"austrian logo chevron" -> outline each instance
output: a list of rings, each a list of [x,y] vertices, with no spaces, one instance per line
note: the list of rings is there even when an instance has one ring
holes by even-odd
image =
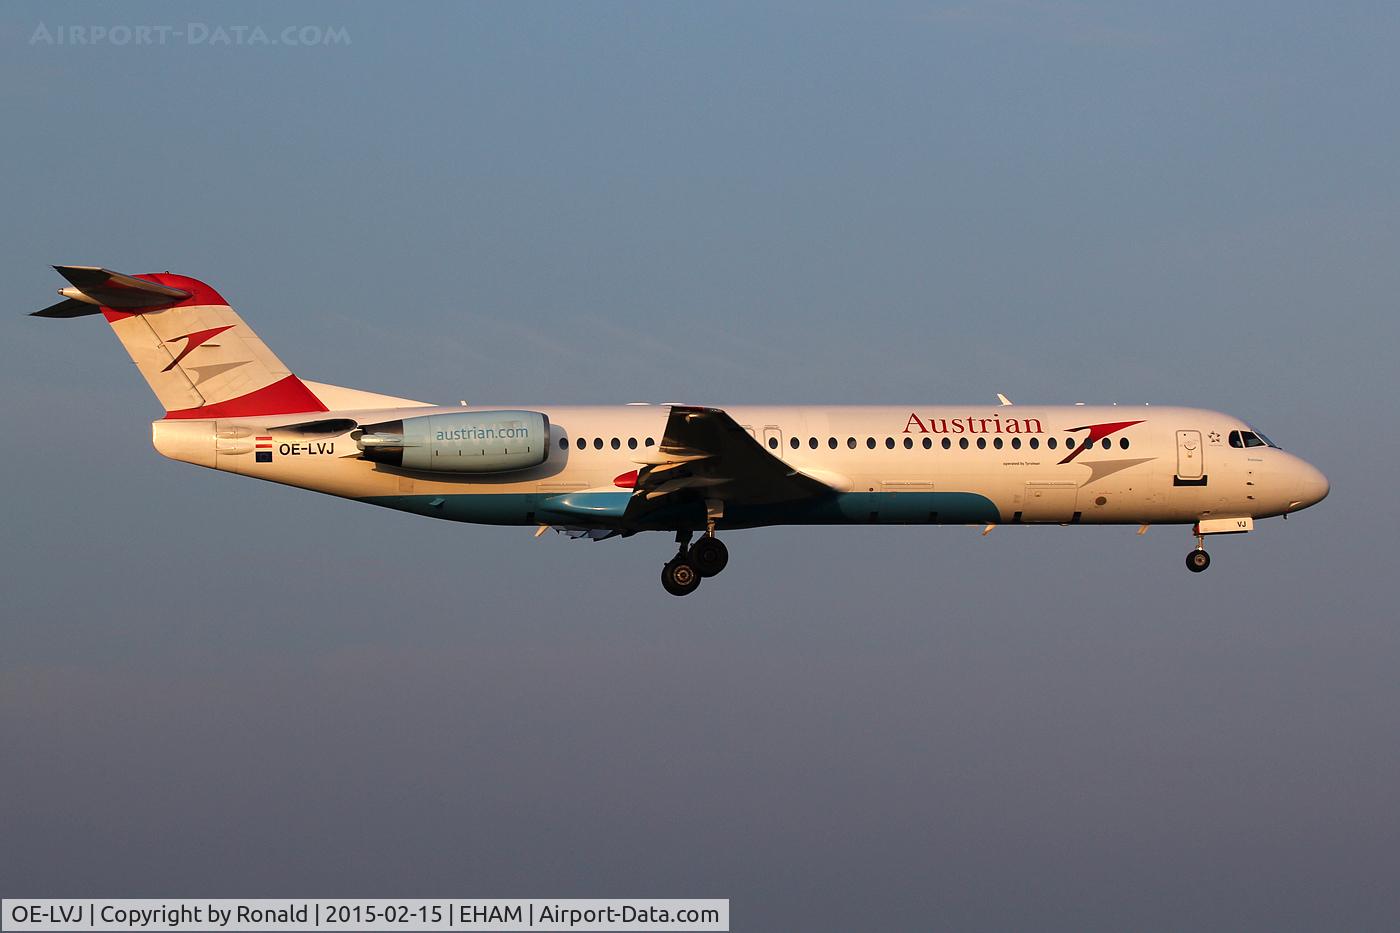
[[[273,456],[272,450],[273,446],[271,436],[257,436],[255,439],[255,461],[259,463],[268,463],[272,462]]]
[[[230,324],[199,331],[169,339],[165,343],[174,343],[180,340],[187,341],[184,347],[161,372],[168,372],[180,363],[188,354],[214,337],[237,325]],[[218,344],[208,344],[212,347]]]
[[[1071,432],[1089,430],[1087,438],[1059,463],[1064,464],[1071,462],[1082,453],[1100,441],[1128,427],[1142,423],[1141,420],[1105,423],[1083,426],[1067,429]]]

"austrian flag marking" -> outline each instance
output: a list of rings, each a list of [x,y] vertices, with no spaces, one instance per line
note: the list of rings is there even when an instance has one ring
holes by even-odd
[[[259,463],[270,463],[273,457],[272,450],[272,436],[257,436],[255,439],[255,460]]]

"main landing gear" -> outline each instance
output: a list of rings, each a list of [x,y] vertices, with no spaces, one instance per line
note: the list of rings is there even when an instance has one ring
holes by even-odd
[[[728,565],[728,549],[720,540],[711,534],[707,534],[699,539],[689,550],[689,558],[702,577],[712,577],[718,575]]]
[[[688,595],[697,589],[702,579],[697,568],[689,561],[687,552],[683,549],[671,560],[663,566],[661,578],[663,586],[668,593],[675,596],[683,596]]]
[[[677,532],[678,553],[663,566],[661,577],[663,588],[673,596],[684,596],[694,592],[703,578],[715,576],[727,567],[728,557],[727,547],[713,534],[712,528],[694,544],[690,544],[692,533],[688,531]]]
[[[1186,555],[1186,565],[1188,570],[1194,573],[1201,573],[1209,567],[1211,558],[1204,548],[1204,535],[1196,534],[1196,547]]]

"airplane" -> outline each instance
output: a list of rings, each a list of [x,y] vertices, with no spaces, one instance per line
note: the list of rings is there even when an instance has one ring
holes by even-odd
[[[48,319],[103,314],[166,411],[152,426],[153,445],[166,458],[435,518],[492,525],[525,526],[598,540],[650,531],[674,532],[678,551],[663,565],[662,587],[682,597],[727,567],[728,552],[717,531],[776,525],[913,524],[981,526],[985,535],[999,525],[1138,525],[1140,535],[1152,524],[1190,524],[1196,541],[1185,562],[1195,574],[1210,566],[1205,537],[1250,532],[1258,519],[1293,513],[1324,500],[1331,489],[1324,473],[1232,415],[1194,408],[1142,406],[1020,406],[999,394],[997,405],[802,406],[710,406],[674,403],[609,406],[445,406],[300,379],[258,338],[216,290],[198,279],[166,272],[132,276],[90,266],[54,266],[70,284],[58,292],[65,300],[32,314]]]

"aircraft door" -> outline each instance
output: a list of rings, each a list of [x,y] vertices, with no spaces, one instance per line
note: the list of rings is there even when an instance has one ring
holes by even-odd
[[[781,456],[781,451],[783,443],[783,433],[780,427],[772,425],[766,425],[763,429],[763,437],[762,442],[766,448],[776,456]]]
[[[1178,460],[1176,477],[1180,480],[1198,482],[1204,479],[1203,456],[1203,449],[1200,432],[1192,430],[1178,430],[1177,435],[1177,452]]]
[[[1019,516],[1020,521],[1030,523],[1071,523],[1074,519],[1078,484],[1071,482],[1032,482],[1026,484]]]

